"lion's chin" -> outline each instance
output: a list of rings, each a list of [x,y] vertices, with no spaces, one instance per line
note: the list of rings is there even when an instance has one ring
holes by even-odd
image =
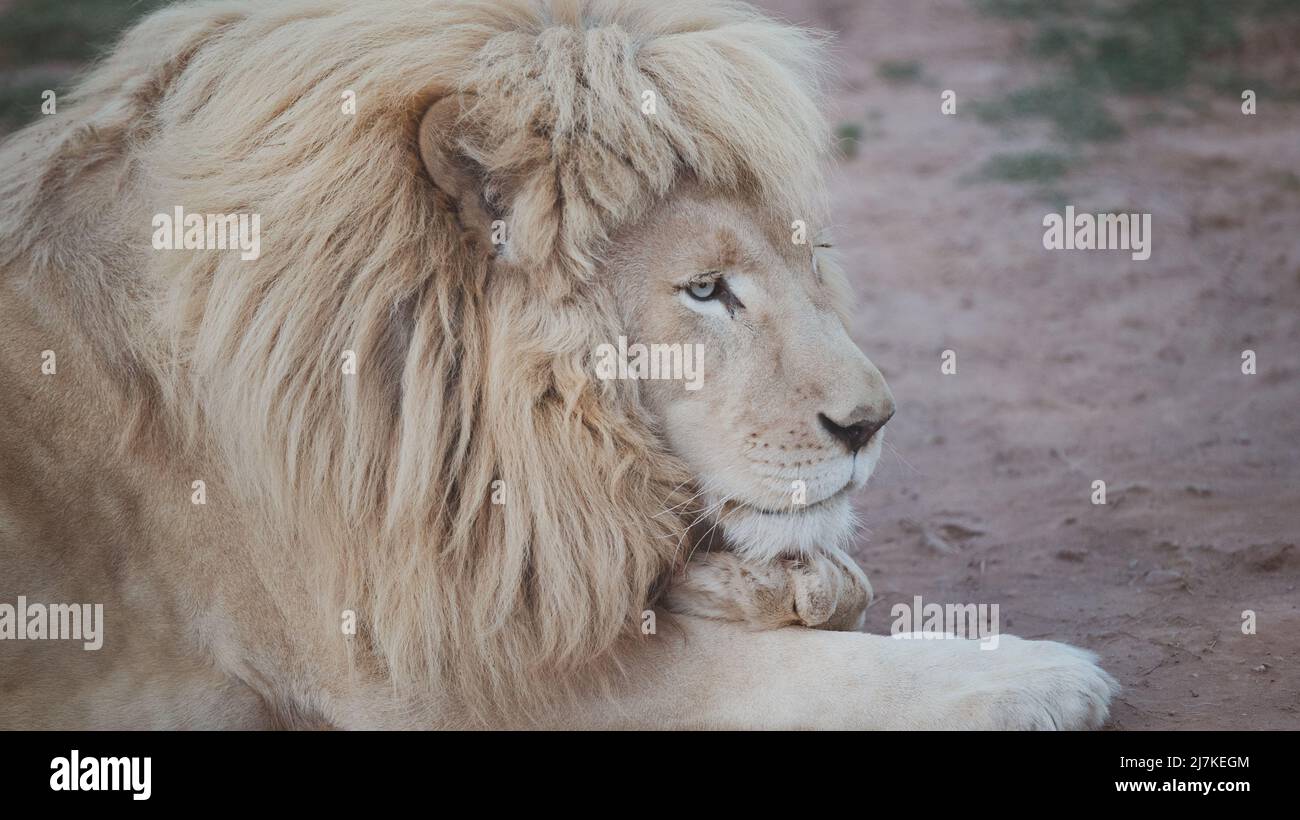
[[[793,556],[808,553],[821,548],[843,548],[852,536],[857,523],[846,491],[806,507],[777,512],[741,504],[731,504],[722,516],[721,527],[726,541],[734,551],[747,559],[765,561],[784,555]]]

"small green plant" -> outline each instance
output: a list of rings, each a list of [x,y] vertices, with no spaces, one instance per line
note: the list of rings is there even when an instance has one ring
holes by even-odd
[[[1059,180],[1069,170],[1070,162],[1066,156],[1060,153],[1049,151],[1026,151],[1020,152],[996,154],[988,159],[981,167],[977,173],[978,178],[993,181],[1046,184]]]
[[[851,159],[857,156],[863,136],[864,130],[862,124],[855,122],[843,122],[836,127],[834,132],[836,145],[839,152],[845,159]]]
[[[888,81],[897,83],[908,82],[914,82],[920,79],[922,75],[922,66],[920,62],[912,60],[893,60],[880,63],[877,69],[879,76]]]
[[[1024,88],[1010,93],[1000,100],[991,102],[977,102],[972,109],[983,122],[1002,123],[1024,118],[1042,118],[1052,123],[1059,137],[1069,141],[1103,141],[1116,139],[1123,135],[1123,127],[1109,112],[1101,99],[1088,88],[1069,81],[1059,81]]]

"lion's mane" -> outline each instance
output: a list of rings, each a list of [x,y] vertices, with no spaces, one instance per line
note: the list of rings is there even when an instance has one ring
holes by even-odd
[[[17,136],[6,153],[23,159],[0,172],[0,263],[48,272],[49,298],[74,316],[121,388],[127,445],[144,458],[173,447],[200,448],[223,466],[227,485],[257,511],[267,590],[288,560],[322,601],[311,628],[338,630],[338,611],[354,609],[362,622],[363,659],[402,688],[438,685],[475,699],[526,694],[610,652],[648,603],[678,556],[689,478],[658,442],[630,385],[596,381],[587,362],[592,349],[619,334],[611,299],[594,273],[614,229],[643,213],[683,178],[760,203],[786,221],[817,218],[827,127],[818,110],[818,38],[731,2],[595,0],[447,0],[223,2],[167,8],[134,28],[52,117]],[[453,92],[471,100],[463,148],[481,164],[486,190],[508,224],[508,252],[519,274],[492,278],[479,248],[423,172],[416,143],[419,120],[431,102]],[[222,251],[152,251],[150,216],[179,206],[192,213],[260,213],[263,251],[255,261]],[[344,350],[356,351],[358,373],[342,373]],[[344,91],[355,92],[355,116],[340,109]],[[643,114],[646,90],[654,92],[657,111]]]

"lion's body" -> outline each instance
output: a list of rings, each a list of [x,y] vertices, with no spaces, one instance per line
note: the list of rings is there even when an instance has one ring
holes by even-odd
[[[828,136],[816,104],[814,39],[738,4],[610,0],[226,1],[171,8],[144,21],[51,117],[8,140],[0,157],[0,600],[104,604],[103,649],[87,652],[75,641],[0,641],[0,727],[618,725],[1083,725],[1103,715],[1108,683],[1082,654],[1054,644],[1013,641],[1006,651],[1028,669],[991,707],[970,707],[957,690],[996,678],[993,660],[965,649],[899,648],[886,639],[785,628],[751,635],[721,622],[682,617],[679,643],[665,624],[648,640],[635,629],[682,556],[691,473],[662,446],[631,385],[595,382],[584,366],[592,350],[620,334],[617,312],[596,278],[607,237],[661,203],[681,178],[788,222],[820,219],[818,169]],[[423,111],[449,93],[474,99],[462,148],[483,166],[489,199],[508,208],[510,275],[489,266],[443,190],[430,184],[416,146]],[[153,248],[154,217],[180,207],[188,214],[260,214],[261,254]],[[916,688],[930,675],[953,711]]]

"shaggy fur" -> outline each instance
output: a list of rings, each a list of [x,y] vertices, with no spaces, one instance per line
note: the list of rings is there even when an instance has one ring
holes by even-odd
[[[137,419],[124,433],[124,449],[143,461],[196,452],[220,467],[224,485],[256,513],[261,536],[251,559],[274,608],[277,588],[305,583],[320,603],[297,627],[337,635],[340,610],[355,609],[363,626],[354,661],[388,678],[399,691],[434,685],[479,701],[536,693],[557,677],[608,655],[679,559],[688,475],[656,442],[631,386],[592,379],[589,352],[619,333],[610,296],[595,275],[611,234],[687,178],[816,225],[827,128],[818,111],[816,38],[730,2],[591,0],[449,2],[445,0],[222,2],[163,10],[139,25],[52,116],[9,141],[0,175],[0,267],[72,320],[118,391],[111,399]],[[480,163],[489,203],[507,223],[513,275],[488,278],[482,237],[467,234],[422,170],[415,141],[419,118],[433,101],[452,93],[466,95],[462,149]],[[188,212],[261,214],[262,253],[255,262],[228,252],[161,252],[150,249],[151,217],[180,205]],[[357,352],[359,373],[342,374],[343,351]],[[506,504],[489,503],[495,479],[505,481]],[[343,91],[356,93],[356,116],[341,113]],[[644,90],[657,94],[655,115],[641,113]]]

